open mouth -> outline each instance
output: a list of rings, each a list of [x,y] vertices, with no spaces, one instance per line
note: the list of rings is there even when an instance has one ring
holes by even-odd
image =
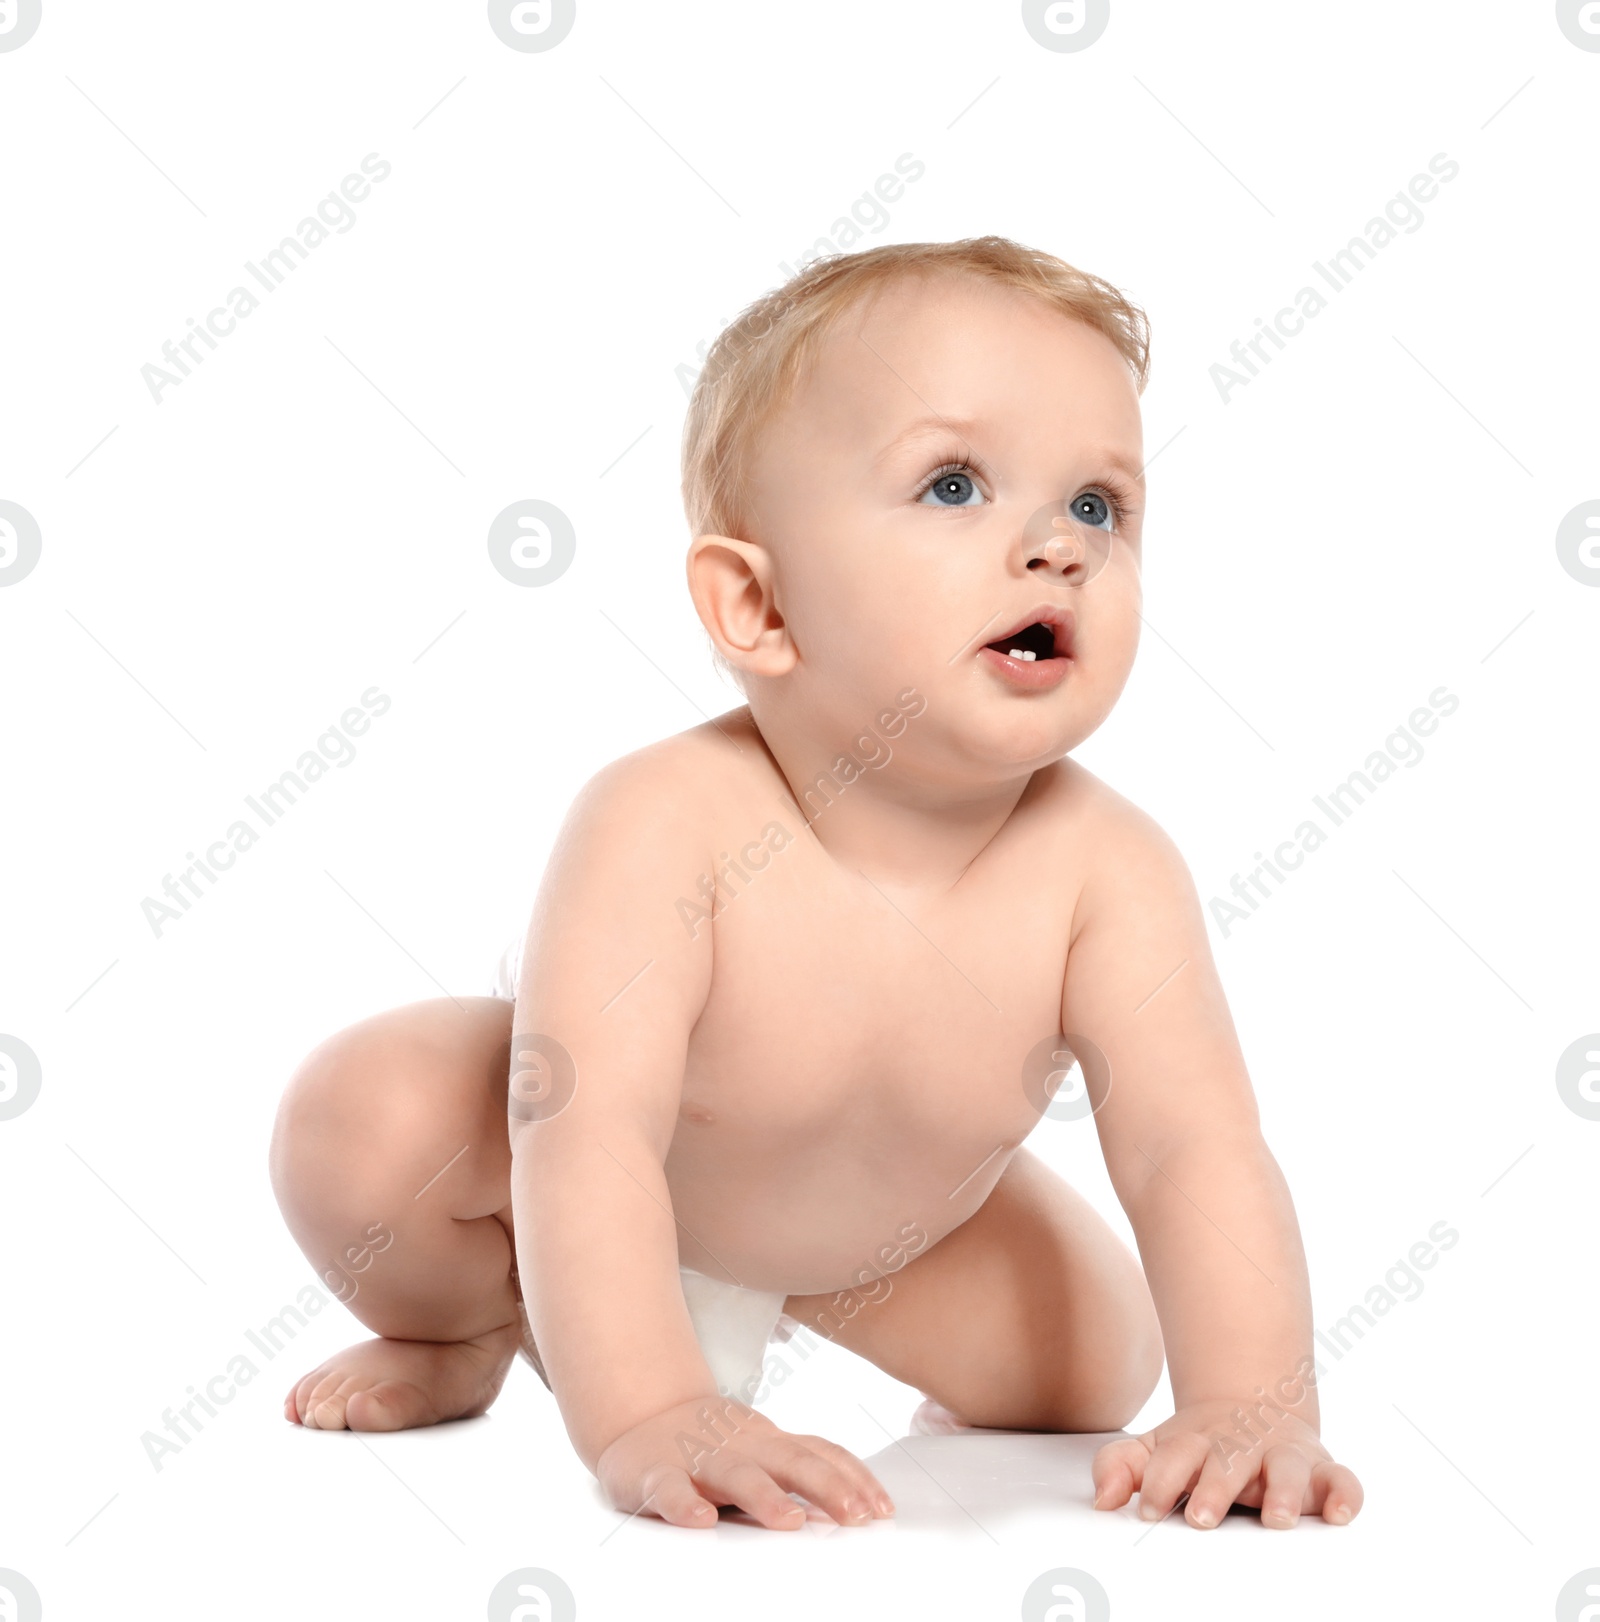
[[[979,648],[977,657],[1010,687],[1029,691],[1053,689],[1065,681],[1075,662],[1075,616],[1069,608],[1039,603],[1006,632]]]
[[[1018,630],[985,645],[993,651],[1026,662],[1064,657],[1064,653],[1057,653],[1055,628],[1040,621],[1035,621]]]
[[[988,650],[1021,663],[1032,663],[1055,660],[1069,660],[1073,654],[1075,618],[1070,609],[1048,604],[1038,604],[1006,632],[985,644]]]

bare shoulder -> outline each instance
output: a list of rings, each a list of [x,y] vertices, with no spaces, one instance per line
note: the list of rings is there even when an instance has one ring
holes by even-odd
[[[1067,757],[1036,774],[1034,788],[1052,837],[1073,853],[1081,879],[1074,934],[1099,906],[1152,899],[1157,893],[1170,897],[1193,893],[1192,877],[1177,845],[1154,817],[1078,762]]]
[[[1069,755],[1035,774],[1033,788],[1053,825],[1078,837],[1089,835],[1116,847],[1134,849],[1153,845],[1177,848],[1152,816]]]
[[[768,775],[765,752],[747,708],[741,708],[618,757],[592,774],[576,797],[568,820],[588,824],[599,821],[621,828],[650,825],[666,832],[684,833],[708,827],[730,796]]]
[[[710,983],[710,933],[691,934],[685,944],[682,908],[695,906],[703,875],[709,872],[730,784],[747,775],[754,750],[744,734],[739,711],[624,754],[595,771],[573,797],[548,857],[531,917],[524,961],[546,987],[585,983],[574,995],[587,996],[592,985],[614,988],[629,981],[645,958],[655,966],[649,982],[683,999],[682,1007],[698,1007]]]

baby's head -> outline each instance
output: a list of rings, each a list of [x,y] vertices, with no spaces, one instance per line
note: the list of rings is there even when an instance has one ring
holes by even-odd
[[[826,747],[868,725],[912,688],[926,703],[896,753],[982,780],[1013,776],[1056,760],[1098,727],[1123,689],[1137,647],[1143,452],[1139,399],[1149,369],[1145,316],[1101,279],[1000,237],[941,244],[890,245],[817,262],[743,312],[714,343],[690,404],[683,451],[689,587],[720,662],[744,691],[758,726]]]

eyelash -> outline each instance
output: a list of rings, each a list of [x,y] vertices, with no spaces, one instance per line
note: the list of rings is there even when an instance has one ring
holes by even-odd
[[[1120,480],[1108,478],[1101,485],[1085,487],[1105,497],[1119,526],[1130,517],[1131,496]],[[938,481],[949,474],[959,472],[978,477],[976,469],[966,462],[956,461],[944,464],[930,473],[915,493],[913,499],[918,501]]]

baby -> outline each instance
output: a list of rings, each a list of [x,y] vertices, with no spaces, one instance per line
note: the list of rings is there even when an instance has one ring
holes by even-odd
[[[1291,1194],[1267,1145],[1191,878],[1174,844],[1150,818],[1070,757],[1109,715],[1129,675],[1139,631],[1146,317],[1100,278],[1002,238],[890,246],[817,261],[741,314],[713,346],[691,402],[684,440],[688,588],[720,662],[748,704],[614,762],[589,780],[570,809],[500,996],[426,1001],[367,1019],[315,1048],[289,1083],[271,1149],[273,1185],[295,1240],[376,1335],[304,1376],[286,1398],[286,1418],[317,1429],[393,1430],[483,1413],[520,1349],[553,1393],[574,1447],[615,1508],[705,1528],[729,1505],[776,1529],[805,1523],[798,1495],[843,1524],[894,1513],[867,1465],[831,1441],[782,1431],[756,1408],[766,1345],[805,1325],[924,1393],[917,1426],[1111,1433],[1139,1414],[1168,1362],[1176,1412],[1151,1432],[1106,1443],[1093,1460],[1095,1506],[1163,1518],[1186,1494],[1188,1523],[1210,1528],[1235,1504],[1288,1528],[1305,1512],[1347,1523],[1363,1491],[1319,1442],[1308,1280]],[[1089,1203],[1022,1145],[1075,1066],[1144,1269]]]

